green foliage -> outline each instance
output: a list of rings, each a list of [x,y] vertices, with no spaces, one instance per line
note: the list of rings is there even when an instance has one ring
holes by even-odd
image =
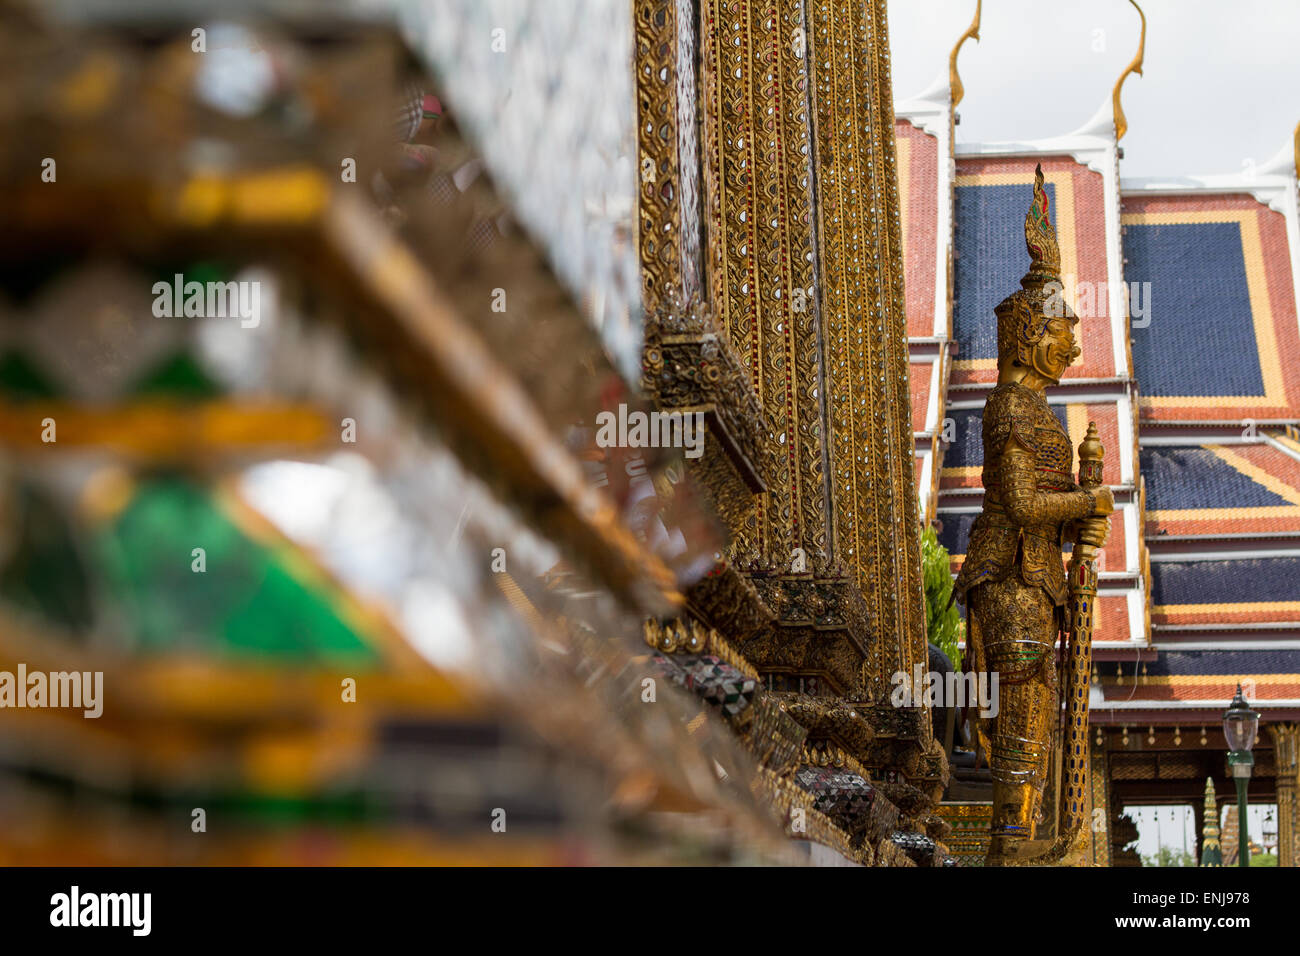
[[[1194,867],[1198,864],[1193,854],[1183,850],[1161,845],[1155,855],[1142,857],[1142,866],[1147,867]]]
[[[953,585],[949,553],[939,542],[934,527],[928,527],[922,537],[922,572],[927,608],[927,639],[940,648],[948,656],[956,670],[961,670],[961,655],[957,643],[964,638],[965,626],[955,605],[948,605]]]

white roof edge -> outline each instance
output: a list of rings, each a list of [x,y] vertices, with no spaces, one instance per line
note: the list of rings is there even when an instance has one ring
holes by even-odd
[[[955,150],[958,155],[1066,154],[1096,172],[1106,174],[1109,166],[1112,172],[1116,163],[1117,140],[1110,99],[1107,98],[1089,120],[1071,133],[1037,140],[975,143],[958,143]]]
[[[974,143],[957,143],[956,150],[957,156],[1050,155],[1066,155],[1095,172],[1105,174],[1108,167],[1114,167],[1116,145],[1114,138],[1083,133],[1032,141],[1017,141]]]
[[[1296,173],[1296,160],[1293,140],[1289,138],[1274,156],[1259,167],[1259,171],[1266,174],[1273,174],[1294,177]]]
[[[1122,195],[1179,195],[1248,194],[1258,202],[1276,211],[1285,213],[1287,197],[1295,181],[1294,176],[1267,174],[1257,172],[1183,177],[1138,177],[1121,179],[1120,188]]]
[[[947,139],[947,119],[946,110],[941,108],[920,110],[909,110],[895,109],[895,120],[902,120],[910,123],[924,133],[937,139]]]
[[[1296,183],[1294,145],[1289,141],[1269,161],[1240,172],[1172,177],[1122,177],[1120,185],[1122,194],[1153,194],[1158,193],[1170,195],[1242,193],[1249,194],[1259,202],[1279,212],[1286,212],[1287,198]]]
[[[1193,710],[1220,709],[1224,706],[1222,702],[1214,700],[1202,700],[1154,701],[1148,700],[1108,701],[1091,704],[1089,710],[1094,713],[1101,713],[1120,710]],[[1254,708],[1291,708],[1300,707],[1300,699],[1252,699],[1249,704]]]
[[[921,128],[926,133],[946,141],[948,137],[952,110],[950,89],[946,74],[941,76],[929,87],[915,97],[895,103],[895,119],[904,119]]]
[[[1101,104],[1091,118],[1069,136],[1089,136],[1104,139],[1113,143],[1117,143],[1112,99],[1108,96]]]
[[[1292,639],[1281,639],[1274,641],[1223,640],[1211,642],[1157,642],[1151,645],[1150,649],[1157,652],[1170,653],[1189,651],[1231,652],[1246,651],[1300,650],[1300,641]]]
[[[946,72],[941,72],[932,83],[921,92],[912,97],[895,101],[895,110],[896,114],[907,111],[922,110],[929,108],[950,106],[951,100],[951,92],[949,84],[949,78]]]

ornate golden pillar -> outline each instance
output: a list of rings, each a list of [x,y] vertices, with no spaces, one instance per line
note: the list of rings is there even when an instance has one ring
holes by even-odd
[[[706,1],[702,2],[705,117],[706,191],[709,203],[710,279],[714,311],[741,359],[766,417],[777,456],[768,490],[754,524],[739,531],[735,556],[740,563],[761,574],[826,574],[831,562],[823,446],[825,433],[820,386],[822,372],[818,342],[813,265],[811,148],[801,3],[796,0]]]
[[[635,7],[638,133],[639,233],[643,306],[649,314],[665,299],[686,302],[699,297],[701,284],[698,125],[696,82],[697,43],[692,4],[689,0],[637,0]]]
[[[706,268],[713,312],[743,365],[767,423],[771,465],[766,489],[749,521],[733,530],[732,562],[745,572],[776,617],[776,626],[743,647],[775,690],[861,699],[868,639],[867,610],[853,581],[850,564],[834,546],[827,464],[826,381],[816,267],[815,169],[808,78],[806,9],[801,0],[702,1],[701,22],[705,206],[708,241]]]
[[[916,520],[890,88],[883,3],[703,0],[701,33],[708,283],[715,313],[739,356],[765,415],[777,460],[753,522],[738,530],[733,555],[777,615],[779,628],[745,651],[782,688],[875,702],[890,687],[889,676],[925,658]]]
[[[1295,867],[1300,865],[1300,762],[1300,725],[1291,723],[1267,725],[1275,744],[1276,785],[1278,820],[1278,866],[1283,867]]]
[[[747,373],[711,315],[712,297],[703,284],[698,72],[699,30],[693,0],[635,0],[638,147],[638,218],[645,333],[642,388],[662,411],[703,412],[707,429],[701,457],[686,460],[686,469],[733,535],[752,524],[771,461],[766,422]],[[773,617],[744,578],[730,568],[722,568],[687,595],[693,611],[737,641],[762,629]]]
[[[708,490],[732,537],[724,563],[687,600],[759,668],[770,690],[812,697],[793,704],[814,736],[831,736],[858,757],[876,734],[905,746],[873,753],[872,766],[901,768],[908,778],[935,781],[942,772],[924,709],[889,707],[890,677],[926,660],[915,491],[892,106],[883,0],[699,0],[697,21],[692,0],[636,0],[640,243],[647,322],[643,385],[661,408],[711,408],[705,458],[687,466]]]
[[[885,0],[814,0],[808,4],[811,87],[816,135],[818,257],[831,438],[829,452],[837,555],[847,562],[873,613],[874,630],[887,638],[873,644],[868,675],[874,687],[888,686],[893,672],[911,673],[913,665],[927,660],[914,479],[900,222]]]

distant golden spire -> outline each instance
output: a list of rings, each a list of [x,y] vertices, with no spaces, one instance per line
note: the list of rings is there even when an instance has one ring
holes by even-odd
[[[1207,776],[1205,789],[1202,838],[1201,867],[1222,867],[1222,855],[1220,841],[1219,814],[1214,786],[1212,778]]]
[[[974,18],[970,26],[962,35],[952,49],[949,60],[949,76],[952,106],[956,107],[962,99],[964,94],[964,89],[959,76],[957,66],[957,60],[960,49],[967,39],[972,38],[978,42],[982,7],[982,0],[977,0],[977,6]]]
[[[1143,75],[1142,67],[1144,55],[1146,24],[1145,15],[1135,0],[1129,0],[1138,12],[1141,19],[1141,30],[1139,46],[1137,53],[1131,62],[1118,79],[1113,89],[1112,98],[1113,114],[1116,131],[1116,141],[1121,140],[1127,130],[1127,122],[1121,104],[1121,91],[1126,78],[1132,73]]]

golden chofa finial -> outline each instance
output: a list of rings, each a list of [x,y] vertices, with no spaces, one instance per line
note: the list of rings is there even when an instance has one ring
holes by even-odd
[[[1139,14],[1141,21],[1141,31],[1138,51],[1133,59],[1118,79],[1113,89],[1112,98],[1113,115],[1116,132],[1116,142],[1122,139],[1127,130],[1127,121],[1121,105],[1121,91],[1126,78],[1133,73],[1143,75],[1142,67],[1144,56],[1146,25],[1145,15],[1135,0],[1130,1]]]
[[[1026,248],[1032,260],[1028,276],[1046,276],[1060,278],[1060,256],[1057,236],[1050,218],[1049,200],[1045,188],[1045,179],[1040,163],[1036,167],[1032,202],[1025,219],[1025,234]]]
[[[952,49],[949,60],[949,80],[951,95],[951,105],[955,108],[961,101],[964,95],[964,89],[959,76],[957,66],[958,54],[965,41],[972,38],[979,42],[979,30],[981,18],[982,0],[978,0],[975,15],[971,24]]]

